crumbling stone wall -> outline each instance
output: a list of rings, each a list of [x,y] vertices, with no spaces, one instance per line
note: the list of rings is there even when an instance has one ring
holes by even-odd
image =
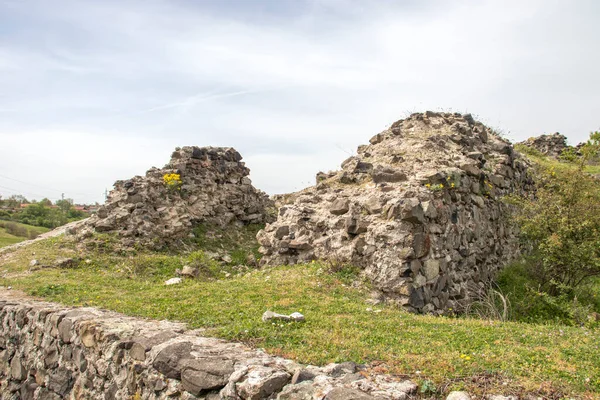
[[[525,141],[518,143],[534,149],[545,155],[552,157],[557,158],[561,155],[563,151],[571,147],[567,145],[567,138],[563,135],[557,132],[551,135],[543,135],[536,137],[531,137]]]
[[[232,148],[204,147],[182,147],[174,151],[168,164],[162,169],[152,167],[144,176],[137,176],[129,180],[117,181],[106,202],[78,233],[84,238],[94,232],[112,232],[118,234],[125,246],[139,245],[152,248],[159,248],[176,243],[190,234],[194,225],[200,223],[216,224],[222,226],[235,222],[246,223],[263,223],[270,220],[268,208],[273,206],[266,194],[254,188],[248,175],[250,171],[242,161],[242,156]],[[165,183],[164,176],[170,174],[178,174],[181,181],[171,185]]]
[[[298,263],[316,259],[355,264],[364,268],[364,273],[387,298],[413,311],[440,313],[469,303],[475,293],[480,291],[499,269],[520,254],[515,232],[506,219],[510,210],[500,199],[505,195],[527,191],[532,183],[527,173],[527,164],[513,149],[512,145],[469,115],[426,112],[396,122],[388,129],[374,136],[368,145],[360,146],[356,155],[343,162],[341,171],[317,174],[317,185],[289,197],[290,203],[281,207],[277,219],[258,234],[264,264]]]
[[[253,350],[241,344],[201,336],[198,331],[185,331],[185,325],[161,321],[144,321],[92,308],[70,309],[53,304],[5,298],[0,291],[0,397],[4,400],[50,400],[73,399],[107,400],[136,399],[152,400],[163,399],[205,399],[250,400],[269,399],[290,400],[392,399],[403,400],[416,391],[417,385],[412,382],[374,373],[367,367],[352,363],[332,364],[322,368],[299,365],[289,360],[270,356],[259,350]]]

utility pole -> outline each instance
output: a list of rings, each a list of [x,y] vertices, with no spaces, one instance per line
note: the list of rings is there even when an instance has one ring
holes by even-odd
[[[66,215],[67,210],[65,210],[64,203],[64,193],[61,193],[61,206],[60,208],[62,212],[63,220],[62,222],[61,220],[61,224],[67,222]]]

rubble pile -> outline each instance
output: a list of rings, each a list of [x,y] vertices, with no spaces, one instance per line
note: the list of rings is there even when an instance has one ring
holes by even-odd
[[[520,144],[534,149],[545,155],[552,157],[557,158],[561,155],[563,151],[571,147],[567,145],[567,138],[563,135],[557,132],[551,135],[543,135],[536,137],[529,138],[525,141],[518,143]]]
[[[263,223],[269,220],[268,208],[273,205],[266,194],[254,188],[249,177],[249,170],[242,161],[241,155],[232,148],[206,147],[182,147],[174,151],[168,164],[163,168],[152,168],[146,172],[146,176],[137,176],[128,180],[117,181],[106,202],[78,231],[78,235],[84,239],[94,233],[115,232],[125,246],[140,246],[157,249],[172,245],[192,234],[193,227],[200,223],[213,224],[224,226],[234,223]]]

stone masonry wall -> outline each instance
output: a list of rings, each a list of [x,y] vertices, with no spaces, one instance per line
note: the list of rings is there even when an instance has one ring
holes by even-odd
[[[543,154],[551,157],[558,158],[562,153],[562,152],[571,147],[567,145],[567,138],[563,135],[557,132],[551,135],[543,135],[536,137],[529,138],[525,141],[518,143],[526,146],[533,148]]]
[[[96,232],[100,233],[109,232],[116,233],[126,247],[136,245],[154,248],[161,248],[175,243],[191,234],[194,224],[201,223],[216,224],[222,226],[232,223],[263,223],[269,221],[269,214],[267,210],[272,204],[267,195],[253,187],[249,176],[249,170],[241,160],[242,156],[232,148],[206,147],[182,147],[174,151],[168,164],[162,169],[152,167],[144,176],[139,176],[123,181],[117,181],[106,202],[79,232],[80,237],[85,238]],[[178,174],[181,180],[180,184],[168,186],[163,179],[166,174]]]
[[[349,263],[362,267],[365,275],[386,298],[413,311],[442,313],[468,304],[485,286],[499,269],[520,254],[515,232],[508,223],[509,207],[500,200],[504,195],[528,191],[533,183],[527,173],[527,162],[513,151],[512,145],[469,115],[426,112],[396,122],[388,129],[374,136],[368,145],[360,146],[356,155],[343,162],[341,171],[317,174],[317,185],[287,197],[287,203],[280,207],[277,220],[258,234],[264,264],[300,263],[315,259],[329,260],[335,263]]]
[[[163,321],[145,321],[91,308],[71,309],[52,304],[12,298],[0,290],[0,397],[4,400],[49,400],[72,399],[110,400],[117,399],[200,399],[255,400],[264,399],[297,400],[390,399],[403,400],[416,391],[417,385],[412,382],[374,373],[369,368],[352,363],[332,364],[321,368],[301,365],[248,348],[244,345],[201,336],[201,331],[185,331],[185,325]]]

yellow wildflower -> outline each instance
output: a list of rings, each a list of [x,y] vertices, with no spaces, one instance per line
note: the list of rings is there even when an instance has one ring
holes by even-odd
[[[171,190],[181,190],[182,181],[181,178],[180,174],[174,173],[170,173],[172,174],[165,174],[163,177],[163,181],[167,188]]]

